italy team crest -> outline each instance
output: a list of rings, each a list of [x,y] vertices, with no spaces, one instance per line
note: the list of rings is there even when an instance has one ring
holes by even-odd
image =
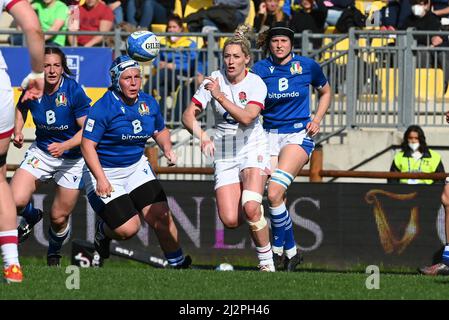
[[[39,166],[39,159],[37,159],[37,158],[33,156],[33,157],[26,162],[34,168],[38,168]]]
[[[149,112],[150,114],[149,108],[145,102],[140,102],[139,106],[138,111],[141,116],[148,115],[149,115]]]
[[[58,93],[56,98],[55,101],[56,107],[63,106],[67,106],[67,99],[65,95],[65,93],[61,92],[63,93]]]
[[[291,63],[291,66],[290,71],[292,75],[295,74],[302,74],[302,66],[301,66],[299,61],[295,61]]]
[[[247,98],[246,93],[242,91],[243,92],[239,92],[239,100],[241,104],[246,104],[247,102]]]

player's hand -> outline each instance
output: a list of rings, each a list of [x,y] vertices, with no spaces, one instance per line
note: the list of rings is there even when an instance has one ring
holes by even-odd
[[[13,143],[15,147],[20,149],[23,145],[24,141],[24,136],[22,132],[14,132],[14,134]]]
[[[315,135],[319,133],[320,129],[320,125],[319,122],[313,120],[307,124],[306,127],[306,132],[310,137],[314,137]]]
[[[205,79],[210,81],[205,84],[205,89],[210,91],[212,96],[212,97],[216,98],[222,94],[221,92],[219,83],[218,78],[206,77]]]
[[[96,193],[100,198],[106,198],[111,197],[111,195],[114,191],[113,187],[107,179],[100,179],[102,180],[97,180]]]
[[[206,139],[201,141],[201,151],[208,157],[213,157],[215,152],[215,146],[213,141],[209,139]]]
[[[21,86],[21,90],[25,90],[25,92],[21,100],[22,103],[29,100],[35,100],[43,96],[44,84],[44,73],[36,73],[32,72],[23,80]]]
[[[57,158],[61,157],[66,149],[63,143],[57,143],[55,142],[48,145],[47,149],[52,156],[56,158]]]
[[[167,158],[168,162],[168,166],[172,166],[176,165],[177,160],[177,156],[175,152],[172,150],[171,150],[163,154]]]

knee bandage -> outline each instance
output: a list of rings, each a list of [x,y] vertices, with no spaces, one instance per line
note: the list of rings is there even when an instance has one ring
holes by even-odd
[[[261,203],[263,198],[262,195],[256,192],[248,190],[243,190],[242,195],[242,206],[244,206],[246,202],[251,201],[255,201],[259,203]]]
[[[7,153],[6,155],[6,153],[1,155],[0,156],[0,167],[6,164]]]
[[[248,190],[244,190],[242,194],[242,205],[243,207],[245,203],[249,201],[255,201],[261,204],[262,200],[262,195],[256,192],[250,191]],[[256,222],[247,221],[252,231],[258,231],[264,228],[267,224],[267,222],[264,216],[264,209],[262,205],[260,205],[261,212],[261,216],[259,220]]]
[[[282,186],[286,189],[288,189],[289,185],[293,182],[294,178],[291,174],[287,172],[277,168],[271,176],[270,182],[273,182],[278,184]]]
[[[264,213],[263,206],[261,206],[261,216],[259,220],[260,221],[255,222],[247,221],[252,231],[257,231],[262,230],[266,225],[267,227],[267,221],[264,216]]]

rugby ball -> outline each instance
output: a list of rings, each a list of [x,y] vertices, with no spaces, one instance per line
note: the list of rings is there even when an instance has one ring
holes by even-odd
[[[142,30],[134,32],[128,36],[127,40],[126,45],[127,54],[134,60],[141,62],[148,62],[152,60],[159,54],[160,48],[160,43],[155,34],[149,31]]]
[[[234,269],[232,265],[228,263],[222,263],[215,269],[218,271],[233,271]]]

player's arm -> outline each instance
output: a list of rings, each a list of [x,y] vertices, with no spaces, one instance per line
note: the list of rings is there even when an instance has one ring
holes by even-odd
[[[165,157],[168,159],[168,164],[171,165],[175,165],[176,163],[177,157],[175,153],[172,148],[172,144],[169,130],[165,127],[163,130],[159,132],[154,134],[153,137],[156,142],[163,152]]]
[[[15,115],[14,134],[13,143],[15,147],[20,148],[23,146],[24,140],[24,136],[22,131],[27,117],[28,109],[15,108]]]
[[[100,20],[99,29],[100,32],[107,32],[112,30],[113,22],[114,21],[104,20]],[[92,47],[102,42],[104,38],[104,36],[100,35],[96,35],[89,41],[83,46],[88,47]]]
[[[218,79],[215,79],[211,77],[206,77],[206,80],[209,80],[209,82],[205,84],[205,88],[210,91],[212,96],[217,102],[221,104],[224,109],[229,112],[229,113],[236,121],[245,126],[247,126],[251,124],[255,118],[259,115],[262,105],[258,105],[255,103],[250,103],[243,109],[236,105],[231,101],[221,92],[219,83]]]
[[[64,26],[65,22],[64,20],[56,19],[53,24],[47,31],[60,31],[63,26]],[[55,34],[49,35],[51,34],[46,34],[44,37],[46,41],[51,39],[55,37],[57,36]]]
[[[28,1],[17,1],[9,10],[9,11],[25,34],[27,39],[27,43],[31,59],[31,64],[32,72],[26,77],[22,83],[22,88],[27,89],[26,93],[22,96],[22,101],[26,101],[30,99],[36,99],[42,96],[44,87],[44,39],[42,30],[37,16],[35,12]]]
[[[83,137],[81,141],[81,151],[87,165],[97,181],[96,194],[101,197],[106,197],[110,196],[113,190],[111,185],[106,176],[102,167],[96,150],[97,142],[96,142],[85,137]]]
[[[313,117],[312,121],[307,124],[306,128],[309,135],[313,137],[319,132],[320,128],[320,124],[326,113],[330,105],[331,97],[331,90],[328,82],[324,86],[318,89],[318,93],[319,97],[318,106],[314,117]]]
[[[80,146],[81,142],[83,129],[86,116],[81,117],[76,119],[77,123],[81,129],[70,139],[60,143],[55,142],[48,145],[48,150],[53,157],[57,158],[62,156],[64,152],[73,148]]]
[[[183,114],[182,118],[182,122],[184,126],[192,135],[200,140],[201,150],[207,155],[213,155],[214,151],[214,146],[213,142],[205,131],[201,127],[196,117],[202,112],[202,107],[196,103],[192,101],[186,109]]]

